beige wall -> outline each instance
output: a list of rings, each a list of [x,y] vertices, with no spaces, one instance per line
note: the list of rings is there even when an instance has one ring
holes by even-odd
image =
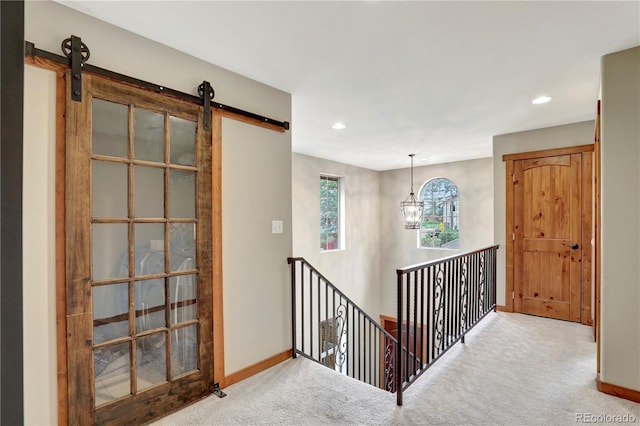
[[[381,207],[380,228],[381,250],[381,264],[382,314],[395,315],[397,309],[396,302],[396,269],[402,267],[491,245],[493,241],[492,164],[491,158],[473,160],[418,167],[414,168],[414,189],[417,194],[423,183],[437,177],[447,178],[457,184],[460,194],[460,232],[461,246],[460,250],[418,249],[417,230],[404,230],[399,204],[408,196],[410,186],[410,177],[409,168],[382,172],[380,203]]]
[[[293,185],[293,256],[303,257],[313,265],[335,285],[369,314],[375,317],[380,311],[380,261],[381,257],[379,233],[380,215],[380,173],[375,171],[299,154],[294,153],[292,165]],[[319,197],[319,178],[322,173],[341,177],[345,195],[345,249],[325,252],[320,252]]]
[[[450,255],[459,251],[417,248],[417,231],[404,230],[399,205],[409,193],[409,169],[378,172],[299,154],[293,154],[293,221],[294,255],[304,257],[308,260],[376,320],[380,314],[394,315],[396,307],[396,269],[405,266]],[[458,162],[414,168],[414,178],[416,190],[425,182],[436,177],[447,177],[458,185],[460,193],[461,250],[470,250],[493,244],[491,158],[476,160]],[[346,193],[346,250],[321,253],[319,249],[319,176],[324,173],[343,177]]]
[[[497,258],[497,305],[505,305],[505,257],[506,231],[505,227],[506,221],[506,166],[501,157],[505,154],[509,154],[565,147],[584,145],[593,143],[595,121],[584,122],[496,136],[493,139],[493,178],[494,186],[493,190],[494,214],[493,220],[494,226],[494,241],[501,246]],[[594,99],[594,113],[595,115],[596,104]]]
[[[222,132],[223,144],[222,151],[223,261],[224,281],[225,367],[226,373],[232,373],[291,347],[290,326],[290,291],[287,258],[292,253],[291,156],[291,146],[288,134],[275,132],[229,119],[223,119]],[[283,220],[285,231],[281,234],[271,234],[272,220]]]
[[[640,248],[640,47],[604,56],[602,60],[602,129],[601,139],[602,203],[602,262],[601,285],[601,381],[636,390],[640,389]]]
[[[286,257],[291,255],[291,132],[277,133],[226,120],[223,126],[223,236],[224,300],[231,305],[225,312],[224,332],[229,344],[225,347],[226,375],[289,349],[289,307]],[[55,424],[57,420],[56,404],[54,264],[53,186],[55,181],[53,171],[55,92],[55,78],[52,72],[27,67],[25,86],[25,190],[24,228],[25,270],[24,280],[25,298],[24,366],[25,372],[25,420],[27,424]],[[25,37],[39,48],[59,54],[61,41],[73,34],[81,37],[91,51],[89,63],[189,93],[196,93],[198,85],[206,79],[214,85],[217,101],[284,121],[291,121],[291,99],[290,95],[86,16],[54,2],[25,2]],[[271,235],[271,222],[274,218],[284,220],[284,234]],[[237,309],[245,309],[243,318]]]
[[[24,129],[24,159],[23,205],[23,327],[25,424],[57,424],[56,330],[55,281],[55,197],[55,105],[49,101],[55,99],[55,74],[35,67],[25,66]]]

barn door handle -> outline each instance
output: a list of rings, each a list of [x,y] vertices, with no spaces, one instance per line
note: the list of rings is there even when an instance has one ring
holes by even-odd
[[[580,246],[576,243],[574,243],[570,245],[570,248],[574,250],[578,249],[579,247]]]

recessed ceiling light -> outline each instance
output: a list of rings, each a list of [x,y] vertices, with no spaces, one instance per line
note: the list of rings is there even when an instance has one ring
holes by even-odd
[[[532,101],[533,104],[543,104],[549,102],[552,98],[548,96],[539,96]]]
[[[331,127],[336,130],[341,130],[346,128],[346,127],[343,123],[339,122],[337,122]]]

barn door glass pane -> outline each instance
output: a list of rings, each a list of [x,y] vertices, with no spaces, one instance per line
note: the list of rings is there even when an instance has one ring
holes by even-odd
[[[94,344],[100,343],[129,335],[128,308],[129,303],[128,294],[128,283],[118,283],[118,284],[95,286],[93,288],[93,311],[94,333]]]
[[[140,166],[134,166],[134,212],[136,218],[160,218],[164,217],[164,168]]]
[[[170,271],[182,271],[196,269],[196,224],[192,222],[186,223],[174,223],[170,225],[170,234],[171,254]]]
[[[166,332],[162,331],[136,339],[137,355],[136,359],[137,381],[137,390],[141,391],[158,384],[166,382]]]
[[[179,170],[171,170],[169,182],[170,200],[170,218],[195,218],[195,208],[196,204],[195,193],[195,172]]]
[[[176,329],[171,333],[172,361],[172,378],[198,369],[197,360],[197,327],[196,324]]]
[[[157,113],[136,107],[135,112],[134,139],[134,157],[139,160],[158,162],[164,162],[164,114]]]
[[[106,279],[127,277],[129,275],[128,270],[128,225],[120,223],[94,223],[93,228],[92,242],[93,247],[92,251],[93,259],[93,280],[102,280]]]
[[[135,275],[139,276],[161,274],[165,273],[164,238],[164,223],[134,223],[135,259]]]
[[[127,342],[100,347],[94,350],[95,405],[98,406],[130,394],[131,392],[130,369],[130,344]]]
[[[196,124],[195,122],[190,121],[174,117],[171,117],[170,122],[170,137],[171,141],[170,158],[170,163],[188,166],[195,166],[195,146]]]
[[[166,304],[164,279],[155,279],[151,280],[136,281],[135,286],[136,320],[136,332],[138,333],[164,327],[166,322],[165,313],[165,306]]]
[[[170,278],[170,296],[172,308],[170,318],[172,326],[173,325],[196,319],[197,315],[197,299],[196,276],[190,274]]]
[[[127,218],[127,177],[128,169],[125,164],[101,161],[92,161],[92,180],[93,186],[92,191],[94,195],[92,198],[92,213],[93,217],[100,217],[123,218]]]
[[[128,149],[128,107],[125,105],[94,98],[92,104],[92,154],[124,158],[127,157]]]

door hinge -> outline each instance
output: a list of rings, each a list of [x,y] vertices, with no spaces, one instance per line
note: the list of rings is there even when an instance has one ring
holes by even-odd
[[[512,182],[515,183],[517,182],[515,173],[513,174],[512,175]]]
[[[515,291],[512,291],[512,300],[515,299]]]
[[[512,239],[514,242],[516,238],[515,233],[512,233]]]

